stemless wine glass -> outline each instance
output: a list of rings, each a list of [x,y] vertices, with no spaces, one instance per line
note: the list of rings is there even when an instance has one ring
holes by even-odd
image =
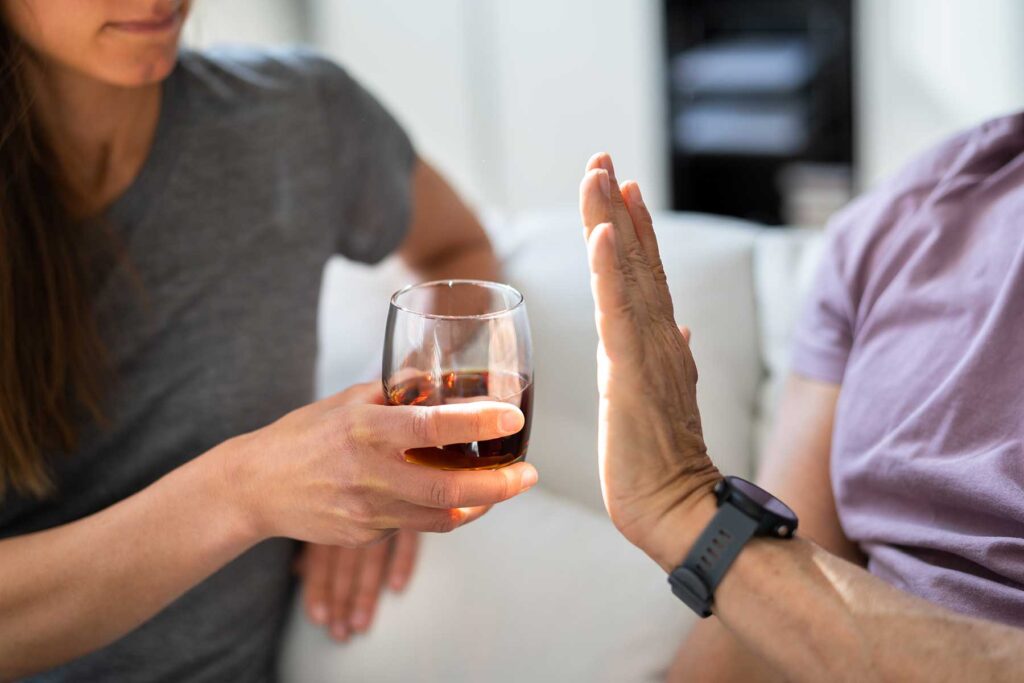
[[[405,287],[392,296],[387,320],[382,377],[386,400],[393,405],[421,405],[430,406],[482,400],[500,401],[518,406],[524,414],[525,424],[520,433],[500,438],[463,444],[439,444],[433,448],[410,449],[405,456],[408,461],[444,469],[487,469],[505,466],[525,458],[530,434],[533,381],[531,339],[525,303],[521,293],[508,285],[478,280],[443,280]]]

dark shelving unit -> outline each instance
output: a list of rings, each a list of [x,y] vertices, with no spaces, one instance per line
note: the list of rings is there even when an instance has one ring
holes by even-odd
[[[853,162],[852,49],[852,0],[665,0],[673,204],[675,209],[736,216],[776,226],[799,219],[801,206],[840,201],[849,188]]]

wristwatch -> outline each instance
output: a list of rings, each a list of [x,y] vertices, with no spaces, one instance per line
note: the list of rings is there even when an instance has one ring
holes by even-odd
[[[718,504],[718,510],[683,561],[668,577],[673,593],[688,606],[703,618],[710,616],[714,598],[714,592],[729,568],[744,546],[752,537],[763,536],[785,539],[792,538],[798,524],[798,519],[791,509],[779,500],[759,487],[739,477],[727,476],[717,483],[714,490]]]

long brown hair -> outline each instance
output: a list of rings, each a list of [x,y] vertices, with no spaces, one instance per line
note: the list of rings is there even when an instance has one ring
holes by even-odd
[[[56,161],[33,114],[32,97],[26,78],[27,50],[0,17],[0,500],[11,489],[23,494],[41,497],[54,490],[46,458],[50,452],[74,450],[78,440],[77,426],[84,415],[101,420],[101,403],[106,376],[104,351],[94,314],[92,276],[96,244],[85,243],[95,235],[72,217],[64,200],[67,195]]]

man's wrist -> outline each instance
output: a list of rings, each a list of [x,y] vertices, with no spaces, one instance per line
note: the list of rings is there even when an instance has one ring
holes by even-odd
[[[700,493],[674,508],[659,521],[642,548],[663,570],[669,573],[679,566],[717,511],[717,502],[713,489],[714,481],[710,486],[701,489]]]

